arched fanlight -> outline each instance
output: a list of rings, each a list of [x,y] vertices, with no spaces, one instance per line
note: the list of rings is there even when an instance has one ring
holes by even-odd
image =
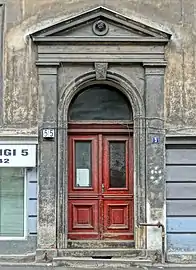
[[[93,85],[95,86],[90,86],[84,89],[75,96],[70,105],[69,112],[69,120],[74,121],[87,120],[129,120],[129,121],[133,119],[133,115],[131,106],[129,102],[125,96],[117,89],[113,87],[106,85]]]

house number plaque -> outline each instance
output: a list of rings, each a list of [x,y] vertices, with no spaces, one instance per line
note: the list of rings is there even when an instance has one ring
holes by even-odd
[[[55,135],[55,133],[54,129],[43,129],[43,133],[41,134],[43,134],[43,138],[46,139],[54,139]]]

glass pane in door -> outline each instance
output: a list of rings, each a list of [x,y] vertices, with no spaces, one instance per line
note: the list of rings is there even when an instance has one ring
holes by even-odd
[[[92,175],[92,159],[91,150],[92,146],[91,145],[91,141],[77,141],[75,144],[75,186],[78,187],[91,187],[92,179],[91,181]]]
[[[122,142],[112,141],[109,144],[109,157],[110,179],[110,183],[109,187],[112,188],[125,188],[126,186],[126,142]]]

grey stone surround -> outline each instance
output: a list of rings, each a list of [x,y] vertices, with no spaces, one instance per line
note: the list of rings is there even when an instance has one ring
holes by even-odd
[[[134,193],[135,207],[135,238],[136,248],[149,248],[160,247],[160,230],[151,229],[147,230],[138,227],[139,222],[165,222],[165,180],[164,176],[165,166],[164,101],[164,73],[166,65],[164,49],[170,38],[169,34],[133,21],[105,8],[101,7],[77,16],[69,20],[55,25],[31,35],[37,54],[36,64],[38,69],[39,91],[39,194],[38,207],[39,211],[38,222],[38,238],[37,249],[42,250],[51,250],[67,248],[67,185],[68,181],[67,172],[67,162],[68,158],[67,147],[67,133],[68,123],[67,116],[70,103],[75,95],[84,87],[97,83],[112,85],[124,93],[130,102],[134,115],[134,183],[135,189]],[[109,31],[103,36],[96,35],[92,30],[94,22],[101,20],[107,24]],[[55,128],[55,139],[48,141],[43,140],[41,134],[43,128]],[[158,138],[158,143],[153,143],[154,137]]]

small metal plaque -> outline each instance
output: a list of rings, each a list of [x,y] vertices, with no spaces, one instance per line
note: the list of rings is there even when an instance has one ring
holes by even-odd
[[[43,134],[43,138],[48,139],[53,139],[55,136],[55,130],[53,129],[43,129],[43,133],[41,134]]]
[[[152,143],[156,144],[160,143],[160,137],[153,137],[152,139]]]

